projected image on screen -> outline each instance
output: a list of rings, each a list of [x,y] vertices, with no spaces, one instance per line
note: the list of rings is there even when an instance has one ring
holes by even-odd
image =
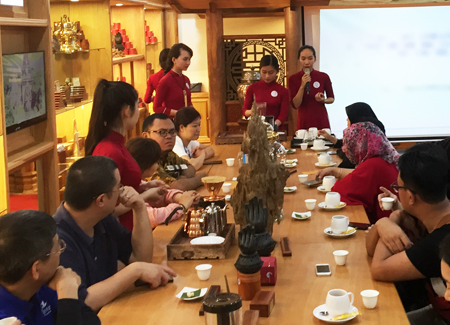
[[[358,101],[367,102],[373,109],[386,128],[387,135],[391,137],[416,136],[450,135],[450,25],[447,20],[450,15],[450,6],[434,6],[428,7],[381,8],[357,9],[324,9],[320,11],[320,70],[327,72],[332,80],[335,96],[335,103],[328,108],[332,130],[340,136],[346,125],[345,106]]]

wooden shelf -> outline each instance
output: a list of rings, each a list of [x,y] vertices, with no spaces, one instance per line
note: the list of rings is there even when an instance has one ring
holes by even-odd
[[[73,103],[72,106],[70,106],[59,109],[56,110],[56,115],[58,115],[82,106],[93,102],[93,100],[92,99],[88,99],[80,102]]]
[[[38,19],[20,18],[16,18],[0,17],[0,26],[5,26],[36,27],[46,27],[50,24],[49,23],[47,19]]]
[[[124,57],[120,58],[113,58],[113,62],[114,66],[116,64],[126,63],[125,62],[139,61],[144,59],[144,55],[140,54],[136,54],[138,55],[128,55]]]
[[[93,48],[88,50],[83,50],[75,51],[71,53],[61,52],[53,52],[53,54],[58,55],[73,55],[77,53],[88,53],[94,51],[98,51],[106,48]]]
[[[7,165],[8,173],[28,162],[33,161],[38,157],[54,149],[55,147],[55,143],[51,141],[47,142],[43,142],[34,144],[21,149],[15,152],[8,156],[8,161]]]

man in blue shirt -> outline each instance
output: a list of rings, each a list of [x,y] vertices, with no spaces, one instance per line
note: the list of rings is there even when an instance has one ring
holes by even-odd
[[[61,256],[61,265],[72,268],[81,278],[81,285],[79,291],[79,298],[96,311],[126,290],[138,280],[149,283],[153,287],[157,287],[162,284],[166,284],[171,277],[177,274],[167,266],[152,264],[153,244],[152,231],[145,203],[139,195],[132,187],[120,185],[120,175],[116,164],[112,159],[101,156],[88,156],[75,162],[68,171],[64,196],[65,200],[58,209],[54,216],[58,226],[57,231],[59,235],[67,244],[67,248]],[[119,223],[116,217],[112,215],[118,202],[133,210],[133,231],[131,232]],[[117,261],[121,261],[125,266],[122,270],[118,271]]]
[[[52,217],[43,212],[31,210],[22,210],[0,217],[0,319],[15,317],[26,325],[40,324],[100,324],[99,320],[95,314],[78,300],[78,288],[80,284],[80,278],[74,271],[59,266],[59,257],[65,246],[64,241],[60,240],[56,232],[56,224]]]

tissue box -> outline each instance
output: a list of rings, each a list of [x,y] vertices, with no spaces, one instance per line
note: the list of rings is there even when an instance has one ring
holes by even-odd
[[[277,280],[277,270],[276,257],[270,256],[268,257],[261,257],[262,262],[263,260],[263,265],[260,271],[261,277],[261,285],[275,285]]]

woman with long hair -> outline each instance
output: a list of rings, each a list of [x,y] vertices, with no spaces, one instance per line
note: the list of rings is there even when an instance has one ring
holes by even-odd
[[[170,50],[169,48],[164,48],[160,53],[159,58],[159,62],[161,69],[161,70],[156,73],[152,74],[149,78],[147,82],[147,89],[144,98],[145,103],[149,103],[153,101],[154,97],[153,94],[157,87],[160,81],[164,76],[165,72],[165,66],[166,68],[168,54]]]
[[[141,185],[141,172],[139,166],[127,150],[125,146],[125,136],[127,132],[135,128],[137,122],[139,117],[138,100],[138,94],[132,85],[120,81],[116,82],[103,79],[99,81],[95,90],[93,104],[88,133],[86,140],[86,156],[95,155],[105,156],[112,159],[116,162],[121,178],[121,185],[130,186],[140,193],[142,197],[146,202],[158,199],[166,193],[165,189],[162,181],[153,181]],[[133,214],[130,208],[119,205],[114,212],[124,226],[131,230],[133,223]]]
[[[156,90],[156,94],[154,100],[154,106],[153,108],[155,113],[163,113],[171,117],[174,117],[177,111],[186,106],[192,106],[190,86],[190,79],[181,72],[188,70],[193,54],[193,50],[183,43],[179,43],[174,45],[173,45],[168,54],[167,63],[165,69],[165,75],[160,81]]]

